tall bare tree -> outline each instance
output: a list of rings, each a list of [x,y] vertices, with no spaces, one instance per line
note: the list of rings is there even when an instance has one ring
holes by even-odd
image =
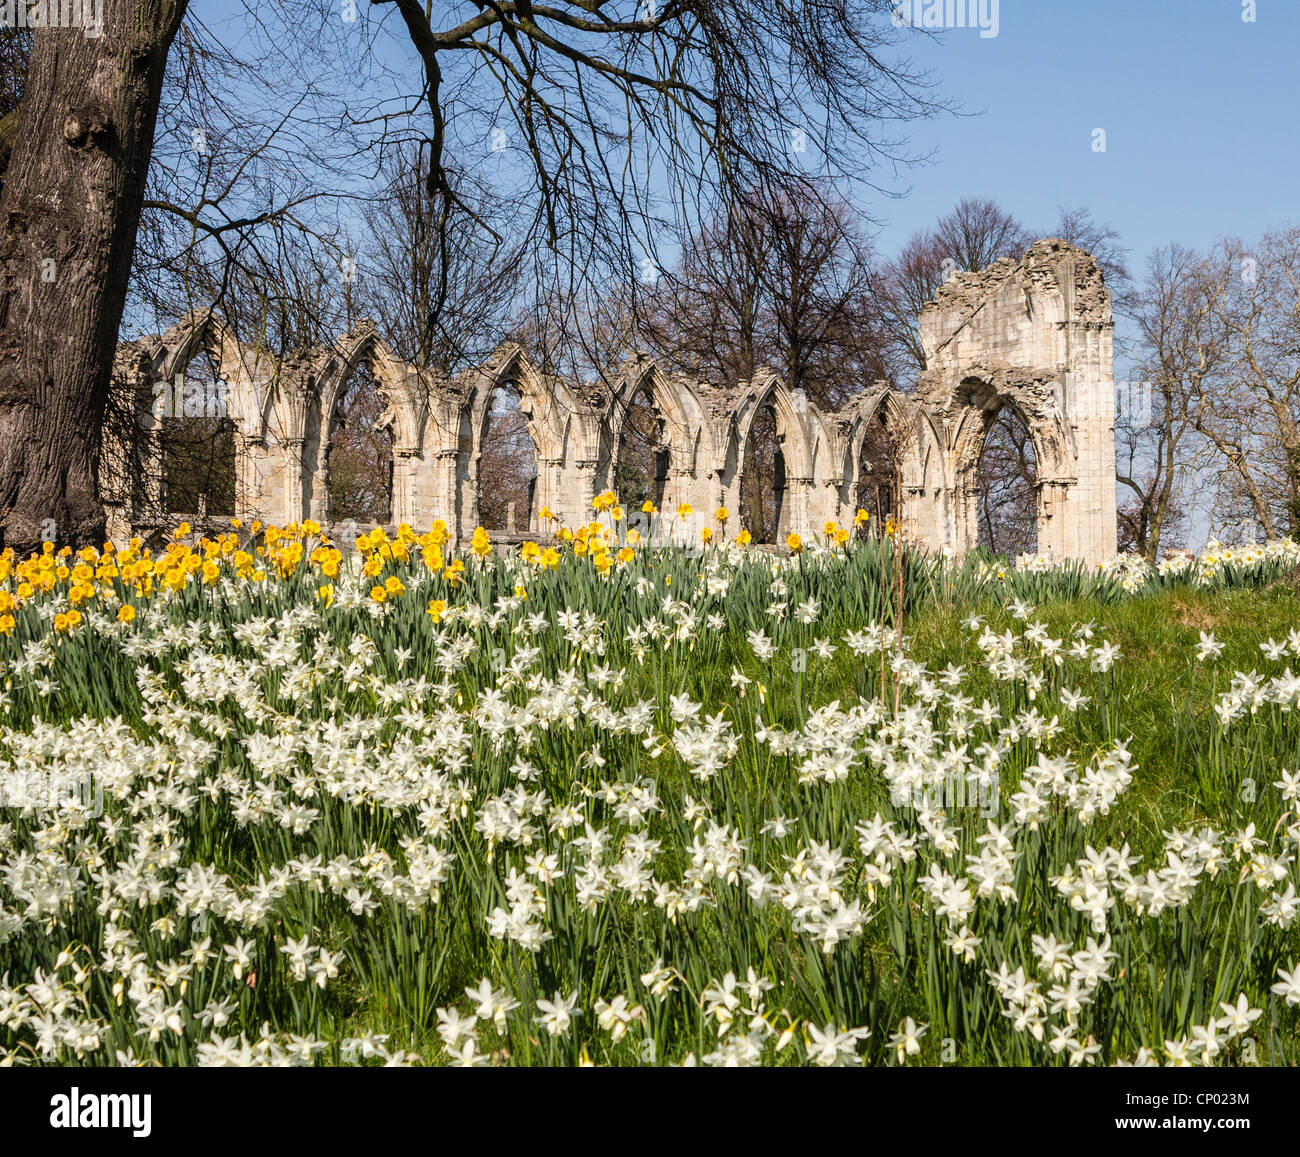
[[[1172,245],[1157,250],[1148,257],[1145,281],[1130,295],[1129,304],[1137,335],[1135,370],[1139,378],[1120,391],[1116,423],[1118,482],[1126,497],[1119,505],[1121,545],[1156,562],[1163,548],[1181,546],[1187,518],[1184,488],[1193,477],[1196,436],[1191,400],[1204,395],[1219,371],[1226,354],[1226,333],[1215,312],[1212,271],[1202,256],[1184,246]]]
[[[381,187],[374,198],[359,295],[367,311],[378,319],[399,355],[412,363],[450,374],[485,359],[516,322],[521,298],[526,292],[522,246],[507,238],[509,207],[466,174],[450,174],[448,179],[456,199],[471,206],[473,217],[491,224],[491,232],[476,231],[467,216],[453,216],[452,244],[444,245],[438,226],[447,213],[445,192],[429,193],[427,148],[412,145],[395,150],[385,160]]]
[[[1267,231],[1253,246],[1231,238],[1217,244],[1201,270],[1216,326],[1221,327],[1225,350],[1213,376],[1197,380],[1188,402],[1194,425],[1216,454],[1220,522],[1249,520],[1269,538],[1300,529],[1300,226]]]
[[[6,544],[23,551],[40,545],[43,521],[52,519],[66,538],[77,542],[103,538],[104,516],[96,494],[99,437],[151,153],[167,55],[186,8],[185,0],[105,0],[103,35],[86,36],[81,28],[42,29],[33,38],[18,127],[0,198],[0,532]]]
[[[830,410],[880,375],[869,303],[873,257],[853,209],[828,191],[800,185],[779,192],[757,191],[742,197],[735,210],[709,222],[684,243],[682,264],[662,278],[643,326],[652,346],[675,367],[725,384],[747,379],[763,364],[779,372],[788,388],[800,390]]]
[[[871,254],[852,209],[827,191],[798,184],[779,192],[756,190],[743,197],[733,212],[710,222],[686,243],[681,266],[664,277],[643,328],[655,350],[674,368],[727,385],[747,380],[764,364],[778,372],[788,388],[833,411],[879,376],[880,361],[870,320]],[[770,541],[775,530],[779,454],[775,416],[766,408],[755,420],[744,453],[742,493],[744,523],[758,541]]]

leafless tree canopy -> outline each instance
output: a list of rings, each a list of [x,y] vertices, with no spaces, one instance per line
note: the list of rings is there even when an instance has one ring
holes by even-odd
[[[413,145],[394,150],[385,158],[382,183],[374,199],[356,294],[361,310],[381,321],[398,355],[413,364],[453,374],[467,365],[481,363],[512,325],[524,287],[523,245],[496,239],[510,232],[504,207],[487,189],[475,188],[471,177],[447,173],[445,180],[457,200],[471,207],[474,218],[489,224],[491,230],[476,230],[468,217],[452,216],[450,244],[443,245],[437,225],[447,213],[447,195],[440,184],[429,192],[427,149]]]
[[[1204,278],[1203,258],[1185,247],[1171,244],[1152,253],[1147,260],[1145,280],[1129,297],[1130,313],[1137,331],[1136,376],[1118,390],[1116,427],[1118,480],[1122,497],[1119,507],[1121,545],[1155,561],[1168,549],[1184,546],[1187,527],[1185,489],[1190,482],[1195,433],[1188,399],[1201,391],[1201,381],[1214,374],[1224,353],[1223,330],[1216,320]]]
[[[648,0],[636,6],[595,0],[466,4],[429,8],[415,0],[383,0],[399,16],[418,61],[418,83],[408,90],[421,98],[427,113],[427,188],[441,206],[438,233],[446,239],[456,225],[497,233],[472,200],[457,192],[455,156],[499,152],[507,163],[499,183],[517,201],[524,234],[536,241],[536,274],[566,285],[613,270],[636,286],[636,272],[646,257],[662,266],[659,251],[684,226],[737,203],[754,187],[778,188],[820,173],[864,183],[881,162],[904,163],[911,159],[897,125],[941,109],[927,82],[897,51],[906,34],[892,26],[889,0],[851,0],[815,5],[777,0]],[[397,129],[395,115],[385,110],[385,128]],[[400,131],[423,131],[413,122]]]
[[[668,272],[656,288],[642,329],[655,352],[680,371],[720,382],[746,380],[762,365],[777,370],[791,389],[798,389],[833,409],[880,374],[869,310],[873,253],[861,234],[860,219],[828,190],[797,185],[778,193],[752,192],[733,211],[710,221],[686,242],[681,266]]]
[[[1271,537],[1300,530],[1300,226],[1266,232],[1254,245],[1230,237],[1213,248],[1198,271],[1202,283],[1197,291],[1209,295],[1211,334],[1224,343],[1215,373],[1194,381],[1188,403],[1195,428],[1213,456],[1220,525],[1227,529],[1246,525]]]

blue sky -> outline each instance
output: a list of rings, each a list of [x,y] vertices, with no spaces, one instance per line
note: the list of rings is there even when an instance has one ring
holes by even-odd
[[[918,66],[930,70],[936,95],[960,106],[965,114],[905,125],[913,151],[934,154],[930,163],[879,179],[905,197],[872,196],[860,206],[882,225],[876,244],[883,254],[893,254],[915,229],[931,223],[964,195],[991,196],[1032,228],[1049,229],[1060,205],[1085,205],[1119,231],[1136,275],[1150,249],[1174,241],[1202,247],[1223,234],[1252,235],[1300,216],[1293,192],[1300,187],[1300,159],[1293,126],[1299,101],[1300,0],[1255,0],[1255,21],[1243,22],[1243,0],[976,0],[997,6],[997,36],[986,39],[973,27],[912,37],[907,51]],[[355,0],[362,21],[335,27],[359,48],[414,76],[418,67],[393,8]],[[194,9],[226,43],[248,42],[248,5],[260,20],[272,14],[252,0],[206,0]],[[440,25],[473,9],[463,2],[435,3]],[[1106,152],[1093,151],[1093,130],[1106,130]],[[364,48],[377,20],[386,31]],[[919,9],[935,0],[913,0]]]
[[[1130,252],[1130,270],[1137,275],[1149,250],[1175,240],[1199,247],[1226,233],[1249,237],[1297,216],[1300,162],[1294,125],[1300,89],[1295,53],[1300,44],[1300,4],[1295,0],[1257,0],[1255,23],[1243,23],[1241,0],[1000,0],[997,37],[983,39],[975,29],[948,30],[934,44],[918,39],[915,60],[931,69],[942,93],[976,115],[915,125],[912,139],[918,150],[937,149],[933,163],[903,177],[912,192],[903,200],[881,203],[876,216],[887,219],[878,241],[883,252],[894,251],[916,227],[944,213],[963,195],[989,195],[1033,227],[1048,228],[1060,204],[1091,205],[1096,218],[1117,228]],[[1094,128],[1107,130],[1106,153],[1091,149]]]

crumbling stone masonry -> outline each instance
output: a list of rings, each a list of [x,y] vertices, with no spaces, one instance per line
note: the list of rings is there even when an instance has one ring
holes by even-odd
[[[825,412],[766,370],[749,381],[715,385],[667,373],[646,356],[632,357],[600,383],[566,381],[540,373],[518,346],[502,346],[488,363],[448,379],[399,361],[371,322],[363,322],[329,347],[279,356],[237,341],[214,315],[197,316],[163,334],[121,346],[117,361],[119,379],[136,390],[142,438],[106,445],[104,492],[114,538],[179,520],[167,511],[158,464],[146,461],[159,422],[151,408],[154,383],[173,380],[198,350],[208,349],[228,387],[223,404],[234,424],[236,514],[280,526],[310,517],[328,525],[328,432],[335,405],[356,367],[368,361],[386,404],[384,421],[393,434],[392,522],[424,528],[440,517],[463,542],[479,522],[478,467],[494,389],[509,383],[518,389],[536,451],[538,471],[527,534],[543,536],[537,515],[545,507],[570,526],[591,518],[593,497],[610,486],[618,470],[619,434],[633,398],[645,387],[653,401],[669,451],[655,535],[692,541],[719,505],[739,512],[744,448],[756,416],[769,405],[775,413],[782,465],[779,534],[817,535],[829,519],[848,525],[855,511],[860,453],[872,423],[883,423],[901,461],[901,527],[910,540],[929,549],[963,553],[977,544],[978,464],[987,431],[1002,406],[1014,407],[1031,433],[1037,461],[1039,553],[1094,565],[1116,552],[1113,332],[1110,296],[1095,258],[1062,240],[1035,243],[1024,258],[953,276],[921,312],[919,327],[927,364],[916,391],[905,393],[879,381],[837,412]],[[695,508],[695,526],[674,516],[683,502]],[[740,518],[732,518],[725,533],[736,534]]]

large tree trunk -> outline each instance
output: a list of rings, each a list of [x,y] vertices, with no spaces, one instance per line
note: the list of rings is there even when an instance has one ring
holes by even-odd
[[[0,195],[0,543],[25,554],[50,534],[73,545],[102,541],[105,518],[95,490],[101,431],[168,52],[184,13],[187,0],[104,0],[103,35],[87,36],[80,28],[35,30],[19,128]]]

